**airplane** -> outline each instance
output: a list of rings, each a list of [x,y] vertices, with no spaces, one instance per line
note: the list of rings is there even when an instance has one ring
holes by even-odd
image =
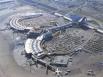
[[[62,71],[61,71],[57,68],[55,72],[57,76],[57,77],[61,77],[62,73],[61,75]]]

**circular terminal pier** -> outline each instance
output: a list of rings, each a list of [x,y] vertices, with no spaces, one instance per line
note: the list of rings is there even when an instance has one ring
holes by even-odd
[[[36,31],[40,29],[40,28],[44,28],[45,27],[46,28],[47,26],[47,28],[52,26],[57,23],[54,21],[58,19],[56,16],[46,13],[28,13],[26,14],[19,14],[11,16],[10,23],[11,28],[14,29],[21,31],[26,30],[31,30]]]

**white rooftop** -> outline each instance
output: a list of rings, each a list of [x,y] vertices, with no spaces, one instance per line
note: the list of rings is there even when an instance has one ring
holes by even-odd
[[[26,53],[33,53],[32,45],[33,39],[27,39],[25,45],[25,49]]]

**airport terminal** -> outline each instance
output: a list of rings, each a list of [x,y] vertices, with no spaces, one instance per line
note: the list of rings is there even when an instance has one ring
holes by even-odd
[[[3,39],[6,40],[11,40],[7,42],[11,48],[6,51],[12,49],[13,52],[8,52],[8,54],[3,52],[3,54],[7,55],[4,59],[8,62],[6,66],[5,63],[0,65],[1,66],[5,65],[6,67],[5,68],[7,72],[7,76],[5,77],[17,77],[17,73],[19,77],[70,77],[102,77],[103,67],[103,37],[103,31],[101,19],[100,21],[91,15],[92,16],[90,16],[86,14],[88,12],[84,12],[84,7],[88,8],[90,5],[89,3],[92,3],[92,1],[85,2],[84,0],[79,2],[75,0],[64,0],[66,1],[58,0],[17,0],[17,3],[19,3],[19,5],[15,6],[15,9],[13,5],[13,10],[14,12],[7,17],[6,18],[5,22],[1,22],[6,25],[0,28],[0,30],[7,38]],[[14,74],[10,74],[10,76],[8,76],[10,72],[14,72]],[[12,2],[12,1],[13,0],[7,2],[13,3]],[[15,63],[14,64],[11,62],[15,61]],[[2,60],[0,59],[0,61],[4,61]],[[9,59],[10,57],[10,60],[6,60]],[[4,3],[6,2],[1,2]],[[29,6],[24,6],[27,5]],[[87,6],[88,3],[88,7]]]
[[[74,55],[78,55],[80,52],[91,53],[92,55],[91,49],[89,52],[88,48],[84,48],[88,45],[86,45],[88,42],[92,37],[93,36],[86,35],[90,32],[89,31],[93,33],[93,35],[96,35],[96,32],[99,33],[103,34],[103,31],[100,29],[93,27],[93,26],[92,22],[90,25],[90,21],[93,19],[90,20],[90,18],[77,15],[70,15],[66,16],[58,13],[54,13],[54,16],[51,15],[46,13],[28,13],[30,14],[25,14],[15,15],[11,18],[10,22],[10,26],[11,28],[14,32],[18,32],[26,35],[26,40],[24,43],[24,51],[21,51],[25,54],[23,54],[27,60],[30,64],[30,66],[34,66],[35,64],[36,68],[43,69],[39,66],[41,66],[45,67],[46,73],[47,74],[48,74],[48,70],[55,72],[58,77],[64,76],[66,75],[67,77],[69,73],[73,71],[68,67],[71,67],[72,65],[72,58]],[[46,26],[44,24],[43,28],[41,24],[34,26],[36,25],[32,25],[28,26],[23,24],[24,23],[23,20],[36,19],[36,20],[42,18],[43,14],[45,16],[51,17],[51,21],[50,19],[48,20],[52,22]],[[56,18],[56,20],[60,18],[62,17],[62,19],[66,20],[65,24],[63,25],[59,25],[59,22],[54,21]],[[73,34],[70,35],[69,33],[72,33],[73,30],[75,34],[76,33],[78,33],[73,36]],[[68,32],[68,31],[72,29],[72,31]],[[76,44],[71,44],[71,43],[75,42],[74,43]],[[41,20],[41,23],[43,23],[46,21],[42,22]],[[79,36],[78,34],[80,32],[81,32]],[[62,43],[62,42],[66,42],[67,43]],[[69,43],[72,46],[70,47]],[[89,37],[88,39],[87,41],[87,37]],[[62,39],[65,38],[65,40]],[[32,23],[34,23],[33,21]],[[64,44],[64,48],[63,46]],[[85,33],[86,32],[88,33]],[[63,44],[60,44],[61,43]],[[69,46],[66,46],[67,45]]]

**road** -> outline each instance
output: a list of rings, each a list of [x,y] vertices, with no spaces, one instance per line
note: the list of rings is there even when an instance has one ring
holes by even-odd
[[[58,11],[58,9],[51,6],[46,5],[42,3],[36,2],[38,1],[28,0],[16,0],[19,2],[23,4],[28,4],[32,6],[36,7],[40,9],[42,9],[48,12],[52,13]]]

